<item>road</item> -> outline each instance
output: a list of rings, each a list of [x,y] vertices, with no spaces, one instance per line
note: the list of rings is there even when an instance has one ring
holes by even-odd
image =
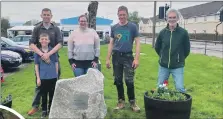
[[[26,67],[29,66],[27,65],[31,63],[24,63],[22,64],[18,67],[16,68],[4,69],[4,78],[6,78],[8,76],[20,71]]]
[[[207,51],[206,49],[206,55],[209,56],[214,56],[219,58],[223,58],[223,44],[207,43],[206,47]],[[191,51],[192,53],[205,54],[205,43],[203,42],[191,41]],[[146,41],[146,44],[152,44],[152,38],[149,38],[141,37],[141,43],[145,43]]]

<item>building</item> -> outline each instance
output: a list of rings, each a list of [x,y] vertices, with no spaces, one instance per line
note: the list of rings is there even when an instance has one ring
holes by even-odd
[[[180,12],[182,16],[179,22],[180,26],[186,29],[187,29],[190,34],[202,33],[209,34],[215,34],[216,25],[220,23],[219,19],[220,19],[219,13],[223,8],[223,1],[213,1],[215,2],[211,2],[194,6],[189,7],[181,9],[179,9],[179,13]],[[152,29],[153,23],[152,24],[153,18],[148,18],[150,19],[146,22],[143,22],[143,19],[141,19],[140,29],[140,33],[152,33]],[[160,20],[157,14],[156,19],[156,33],[157,33],[166,26],[166,22],[164,20]],[[223,34],[223,24],[222,24],[218,26],[218,30],[217,28],[219,34]]]
[[[69,35],[71,32],[72,31],[79,27],[78,18],[80,17],[73,17],[69,18],[65,18],[60,20],[60,27],[63,32],[64,39],[64,43],[66,46],[67,42],[67,39]],[[103,39],[105,35],[105,32],[109,32],[110,34],[111,25],[113,22],[113,20],[103,18],[99,17],[96,17],[96,30],[101,40],[102,39]]]
[[[149,20],[151,19],[147,18],[141,18],[139,24],[139,32],[141,33],[145,33],[149,31]]]
[[[77,28],[78,28],[79,24],[78,26],[78,17],[71,17],[73,18],[69,18],[61,19],[60,21],[60,25],[64,28],[62,29],[66,31],[69,30],[73,30]],[[96,30],[99,31],[110,30],[112,22],[114,21],[112,20],[99,17],[96,17]]]

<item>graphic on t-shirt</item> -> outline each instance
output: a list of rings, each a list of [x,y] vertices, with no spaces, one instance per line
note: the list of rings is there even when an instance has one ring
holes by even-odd
[[[117,40],[120,42],[126,42],[130,40],[129,37],[130,39],[130,34],[129,30],[117,30],[115,34],[116,41]]]

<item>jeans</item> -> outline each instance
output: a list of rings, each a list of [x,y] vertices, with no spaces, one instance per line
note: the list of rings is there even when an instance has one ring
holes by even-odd
[[[36,73],[35,74],[35,80],[36,78],[35,83],[36,83],[35,92],[34,98],[32,103],[32,107],[34,108],[38,108],[40,104],[41,95],[40,92],[40,88],[41,87],[37,86],[37,82]],[[59,69],[58,74],[58,80],[60,77],[61,73],[61,69],[59,59],[58,62],[58,66],[59,68],[58,71]],[[35,72],[35,67],[34,70]]]
[[[178,90],[180,92],[184,93],[187,91],[184,88],[184,67],[174,69],[170,69],[160,66],[159,67],[158,82],[157,86],[162,85],[166,79],[168,79],[170,74],[172,74],[174,81],[176,90]]]
[[[124,91],[123,80],[123,74],[124,72],[125,83],[127,87],[127,93],[129,101],[130,102],[135,102],[134,84],[134,79],[135,71],[133,67],[132,68],[132,63],[134,59],[134,58],[131,53],[127,54],[118,53],[114,53],[112,56],[113,71],[114,75],[114,86],[115,84],[117,89],[118,95],[118,100],[123,100],[125,101]]]
[[[76,68],[72,71],[74,72],[74,76],[76,77],[86,74],[88,70],[88,68]]]

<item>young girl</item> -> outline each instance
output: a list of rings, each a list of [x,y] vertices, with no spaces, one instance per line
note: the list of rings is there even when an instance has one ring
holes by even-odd
[[[37,54],[34,54],[35,69],[37,78],[37,85],[40,86],[40,91],[42,98],[42,114],[41,118],[43,118],[47,116],[47,101],[48,94],[49,92],[49,97],[48,112],[50,109],[54,93],[56,81],[57,81],[58,73],[58,58],[57,54],[54,54],[50,56],[50,61],[45,61],[40,58],[42,57]],[[44,33],[40,35],[40,37],[39,41],[41,45],[41,49],[40,50],[45,53],[46,53],[53,49],[48,45],[50,41],[49,39],[49,35]]]

